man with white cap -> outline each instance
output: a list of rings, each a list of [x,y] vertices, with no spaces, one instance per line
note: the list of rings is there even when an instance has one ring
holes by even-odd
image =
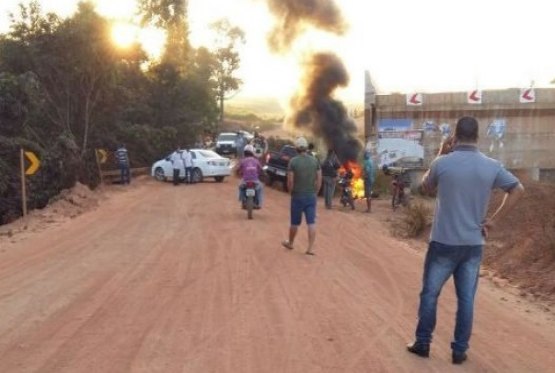
[[[292,250],[296,235],[304,214],[308,228],[308,238],[309,242],[306,255],[314,255],[313,248],[316,234],[315,227],[317,196],[322,180],[322,176],[319,161],[307,152],[308,144],[307,140],[303,137],[298,137],[295,142],[296,147],[299,154],[290,160],[287,173],[287,181],[288,189],[291,194],[290,220],[289,239],[282,241],[282,245],[288,249]]]

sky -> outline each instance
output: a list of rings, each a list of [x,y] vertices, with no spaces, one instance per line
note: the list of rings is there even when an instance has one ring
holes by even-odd
[[[241,49],[241,70],[237,73],[244,83],[237,97],[269,97],[284,100],[295,92],[301,77],[300,62],[313,52],[334,52],[344,61],[351,78],[349,86],[336,92],[341,99],[362,103],[364,95],[364,72],[369,71],[378,93],[441,92],[530,87],[555,87],[549,83],[555,78],[555,50],[551,42],[553,15],[549,1],[481,0],[393,0],[381,1],[340,0],[336,1],[349,27],[345,35],[339,36],[311,29],[297,40],[289,53],[282,55],[272,54],[266,44],[266,37],[274,21],[263,0],[189,0],[190,39],[194,47],[204,45],[209,47],[212,37],[207,31],[210,23],[225,16],[246,32],[246,43]],[[102,14],[120,22],[134,22],[135,0],[96,0],[97,10]],[[75,11],[77,0],[42,0],[43,9],[66,16]],[[153,29],[140,34],[146,49],[153,51],[163,42],[163,34]],[[16,9],[19,0],[2,0],[0,4],[0,33],[7,30],[7,11]]]

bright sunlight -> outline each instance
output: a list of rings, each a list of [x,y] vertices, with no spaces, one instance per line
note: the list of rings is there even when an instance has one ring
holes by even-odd
[[[112,38],[114,42],[117,46],[122,48],[126,48],[137,42],[139,28],[131,24],[118,22],[112,26]]]

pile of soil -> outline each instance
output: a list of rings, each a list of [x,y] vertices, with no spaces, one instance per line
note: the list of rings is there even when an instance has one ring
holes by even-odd
[[[499,277],[507,279],[511,283],[541,299],[555,300],[555,185],[523,180],[526,191],[522,198],[506,218],[498,224],[491,234],[487,242],[484,253],[484,265],[493,270]],[[503,194],[495,193],[492,199],[492,208],[499,205]]]
[[[64,190],[58,195],[50,199],[47,206],[42,209],[38,209],[31,211],[25,219],[20,219],[10,224],[0,226],[0,244],[4,241],[16,242],[35,232],[41,231],[52,225],[58,225],[69,219],[73,219],[80,215],[97,207],[103,197],[102,191],[93,191],[84,184],[78,183],[73,188]]]
[[[531,181],[522,175],[518,175],[526,189],[524,195],[511,212],[491,231],[484,250],[483,267],[482,276],[488,277],[499,286],[504,287],[509,286],[522,296],[532,295],[535,299],[553,304],[555,300],[555,185]],[[401,214],[395,214],[389,219],[392,233],[396,236],[402,238],[408,238],[406,220],[408,215],[401,210]],[[416,237],[411,240],[414,247],[423,248],[429,239],[431,224],[427,224],[426,228]],[[434,205],[433,199],[413,196],[411,204],[420,203],[429,211],[430,215],[428,222],[431,222]],[[496,191],[493,195],[490,206],[490,215],[499,206],[504,194]]]

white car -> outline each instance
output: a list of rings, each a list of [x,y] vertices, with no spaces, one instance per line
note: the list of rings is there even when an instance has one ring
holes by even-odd
[[[190,150],[193,160],[193,170],[192,174],[193,182],[202,182],[205,177],[214,177],[216,182],[222,182],[226,176],[230,176],[232,167],[230,160],[221,156],[212,150],[202,149],[192,149]],[[170,158],[171,154],[165,158],[154,163],[151,170],[151,175],[156,179],[160,181],[171,180],[173,179],[173,167]],[[180,178],[185,178],[184,169],[180,169]]]

